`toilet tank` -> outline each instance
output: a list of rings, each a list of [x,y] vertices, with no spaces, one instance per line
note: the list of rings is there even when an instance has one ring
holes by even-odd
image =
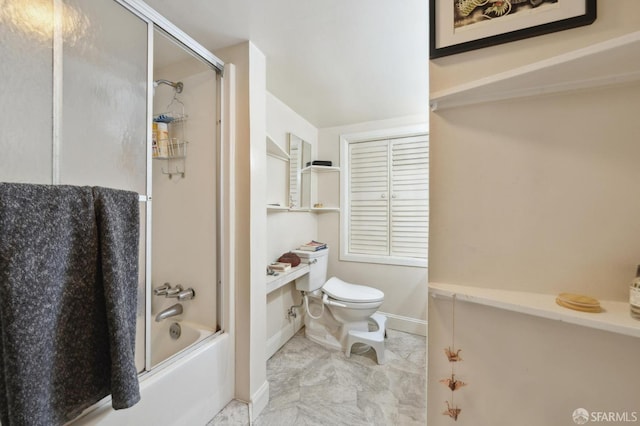
[[[321,288],[327,280],[328,255],[329,249],[327,248],[315,252],[299,250],[293,250],[293,252],[299,256],[302,262],[309,264],[309,273],[302,276],[296,279],[296,289],[300,291],[311,292]]]

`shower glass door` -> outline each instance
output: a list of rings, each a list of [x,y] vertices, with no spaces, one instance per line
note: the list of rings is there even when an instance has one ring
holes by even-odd
[[[40,183],[51,183],[52,175],[52,119],[53,83],[52,79],[53,59],[53,1],[32,1],[27,6],[23,0],[4,0],[0,9],[0,70],[1,77],[0,116],[2,120],[0,127],[0,181]]]
[[[7,182],[101,186],[129,190],[146,195],[147,157],[147,34],[148,24],[112,0],[4,0],[0,9],[0,73],[2,77],[0,103],[0,181]],[[146,206],[141,203],[141,228],[138,329],[136,336],[136,364],[139,371],[144,369],[145,272]]]
[[[146,171],[147,151],[146,147],[147,81],[147,23],[143,21],[112,0],[64,0],[64,10],[73,14],[74,28],[67,31],[63,30],[62,62],[63,66],[62,137],[59,150],[60,170],[60,183],[79,185],[90,184],[130,190],[146,195]]]
[[[216,198],[218,181],[217,136],[217,74],[211,67],[186,47],[157,28],[154,32],[154,56],[153,78],[156,83],[153,95],[153,113],[158,126],[171,119],[165,126],[173,152],[163,153],[161,148],[156,151],[152,167],[153,207],[151,233],[151,275],[152,287],[157,288],[169,283],[174,290],[179,285],[186,290],[191,289],[196,296],[183,300],[163,294],[151,296],[150,347],[150,364],[151,368],[186,350],[219,329],[216,316],[218,269],[217,225],[216,221],[218,207]],[[159,313],[166,313],[176,306],[180,307],[181,314],[155,319]],[[158,130],[157,139],[160,147],[162,136]]]
[[[147,195],[147,91],[148,73],[147,66],[148,24],[120,5],[112,0],[63,0],[64,17],[71,22],[62,26],[62,68],[61,137],[58,144],[59,184],[103,186],[133,191],[143,195]],[[145,283],[146,229],[146,201],[140,203],[140,238],[137,323],[135,355],[138,372],[145,369],[145,325],[146,287]]]

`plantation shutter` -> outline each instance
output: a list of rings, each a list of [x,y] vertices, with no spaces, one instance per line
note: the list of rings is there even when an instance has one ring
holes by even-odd
[[[388,254],[389,229],[388,231],[389,213],[388,184],[389,180],[388,141],[376,141],[374,142],[356,143],[350,144],[349,151],[350,155],[349,180],[350,185],[349,192],[349,252],[359,254],[384,255]]]
[[[391,256],[426,258],[428,241],[428,162],[429,158],[428,141],[426,136],[419,136],[393,141],[391,147],[391,229],[390,252]]]
[[[409,258],[426,259],[428,242],[428,135],[386,140],[357,142],[349,144],[348,203],[348,250],[350,254],[387,256]]]

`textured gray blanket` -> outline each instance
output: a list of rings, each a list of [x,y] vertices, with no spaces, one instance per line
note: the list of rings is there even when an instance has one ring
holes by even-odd
[[[137,297],[139,224],[138,195],[132,192],[101,188],[0,183],[0,362],[0,421],[3,426],[24,425],[51,425],[62,424],[76,417],[86,408],[111,393],[114,408],[127,408],[138,402],[140,397],[134,358],[136,301]]]

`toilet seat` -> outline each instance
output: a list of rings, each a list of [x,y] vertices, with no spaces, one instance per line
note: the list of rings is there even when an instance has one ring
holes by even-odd
[[[377,289],[371,287],[347,283],[336,277],[331,277],[322,287],[322,291],[332,298],[340,301],[357,303],[374,302],[382,302],[384,299],[384,293]]]

